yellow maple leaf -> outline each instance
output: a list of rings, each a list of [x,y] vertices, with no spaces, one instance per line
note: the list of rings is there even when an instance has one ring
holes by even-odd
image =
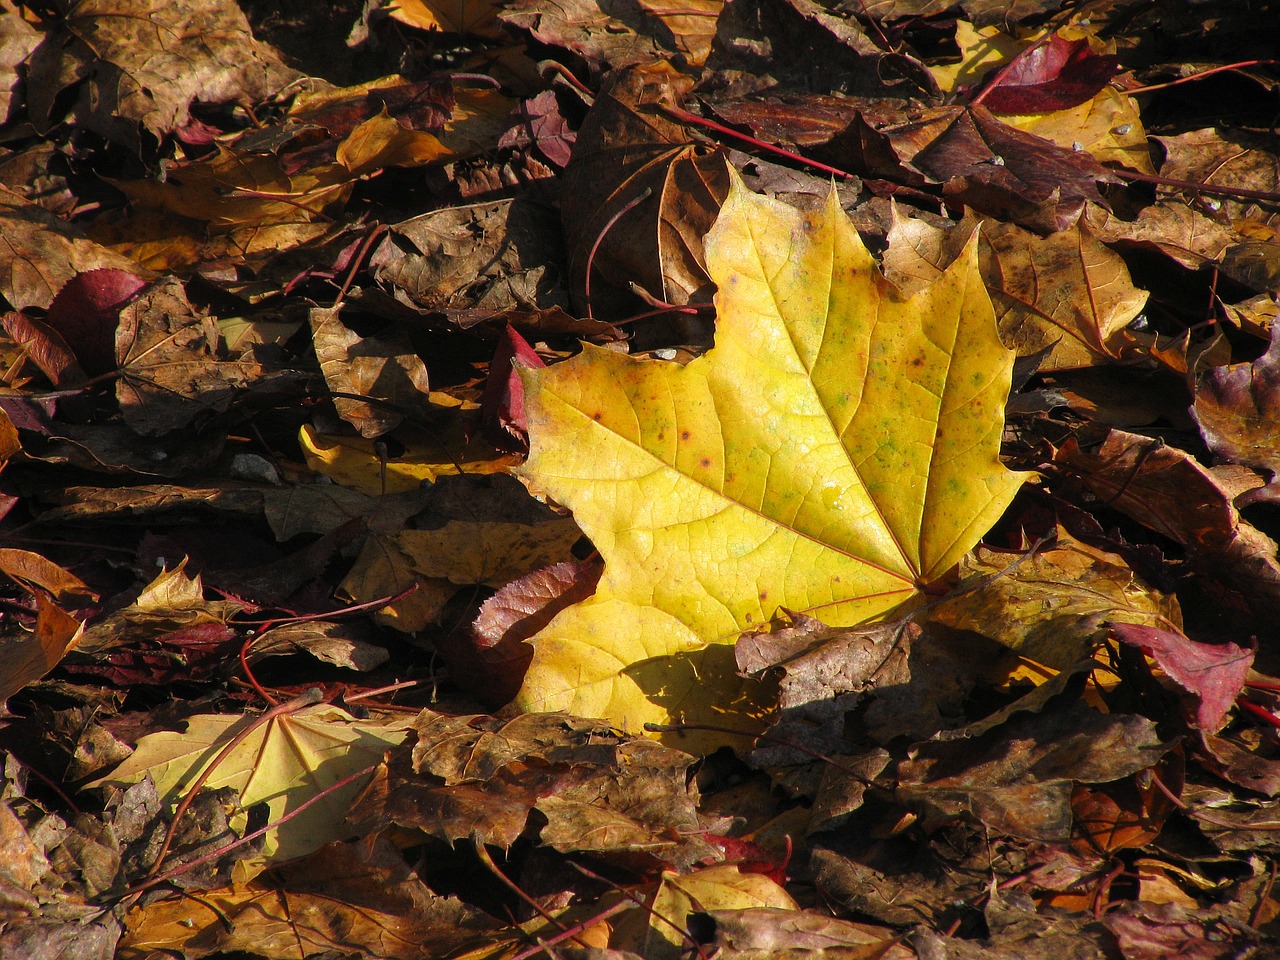
[[[516,704],[526,710],[561,710],[607,718],[627,729],[679,720],[754,728],[768,706],[767,695],[736,676],[731,649],[737,636],[787,608],[840,627],[868,621],[916,598],[920,590],[945,575],[996,521],[1025,478],[1001,466],[998,454],[1013,357],[998,338],[990,300],[978,273],[974,241],[933,285],[906,299],[885,279],[834,198],[811,214],[751,193],[737,179],[706,243],[708,270],[718,287],[716,346],[686,367],[587,347],[577,358],[542,370],[523,370],[531,450],[523,475],[533,489],[568,506],[607,564],[595,596],[565,610],[531,641],[536,654]]]
[[[405,738],[410,723],[403,719],[391,721],[357,720],[335,706],[319,705],[271,719],[250,734],[225,757],[203,785],[210,790],[229,785],[238,791],[241,810],[229,820],[233,828],[243,834],[248,821],[244,811],[256,803],[267,802],[273,822],[348,776],[380,760],[384,752]],[[90,786],[134,784],[150,774],[162,799],[173,807],[231,739],[252,719],[236,715],[197,715],[187,718],[185,732],[164,731],[141,737],[133,754],[108,775],[93,782]],[[362,784],[356,781],[329,794],[267,835],[261,856],[240,860],[235,879],[242,880],[256,874],[267,864],[297,858],[345,835],[343,817]]]

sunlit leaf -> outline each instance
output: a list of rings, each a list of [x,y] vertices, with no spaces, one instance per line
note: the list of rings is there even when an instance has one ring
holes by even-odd
[[[524,371],[532,453],[523,474],[532,487],[569,506],[607,564],[595,597],[566,610],[532,640],[536,656],[517,703],[527,710],[554,709],[607,717],[630,729],[675,718],[751,725],[768,704],[735,676],[730,645],[740,632],[772,618],[779,607],[809,614],[833,625],[851,625],[886,614],[947,573],[997,519],[1025,479],[1000,465],[998,449],[1012,360],[996,333],[990,301],[977,273],[975,244],[933,286],[905,300],[882,277],[851,224],[833,202],[811,214],[750,194],[737,182],[707,243],[709,271],[719,287],[717,343],[713,351],[684,367],[587,348],[575,359],[540,371]]]

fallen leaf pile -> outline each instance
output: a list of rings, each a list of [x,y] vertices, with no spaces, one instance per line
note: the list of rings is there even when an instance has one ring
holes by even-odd
[[[738,0],[345,0],[325,6],[259,1],[0,0],[0,956],[17,960],[724,958],[1231,960],[1280,952],[1280,498],[1280,146],[1275,137],[1275,4]]]

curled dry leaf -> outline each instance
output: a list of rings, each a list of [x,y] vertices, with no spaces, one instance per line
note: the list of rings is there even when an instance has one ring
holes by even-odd
[[[140,128],[159,138],[186,125],[194,102],[214,104],[244,99],[263,100],[299,75],[285,65],[274,49],[255,41],[242,9],[230,0],[212,0],[198,4],[156,4],[146,0],[80,0],[58,17],[28,62],[28,102],[34,121],[42,128],[61,122],[68,103],[60,94],[71,88],[70,113],[75,124],[130,147],[140,147]]]
[[[483,703],[495,709],[509,703],[519,690],[533,653],[527,641],[547,625],[554,616],[569,605],[586,599],[594,590],[601,571],[599,563],[573,561],[554,564],[529,573],[510,582],[482,604],[478,615],[466,635],[453,634],[437,639],[436,647],[449,665],[451,679]]]
[[[1251,363],[1240,363],[1206,369],[1196,378],[1195,399],[1191,411],[1207,444],[1218,455],[1231,461],[1266,470],[1274,481],[1280,473],[1280,336],[1273,325],[1269,347],[1263,355]]]
[[[425,364],[412,348],[403,331],[381,336],[361,336],[341,322],[341,308],[317,308],[311,310],[311,323],[317,358],[329,389],[336,394],[334,404],[340,416],[357,428],[362,437],[372,439],[384,435],[401,423],[407,414],[420,410],[429,392],[428,373]]]
[[[635,298],[617,299],[635,284],[653,300],[683,305],[707,285],[703,240],[728,190],[728,174],[722,151],[709,151],[690,142],[686,130],[660,112],[663,105],[676,105],[692,83],[665,63],[619,71],[598,97],[579,131],[571,161],[565,172],[563,215],[572,287],[576,298],[604,317],[608,293],[622,306]]]

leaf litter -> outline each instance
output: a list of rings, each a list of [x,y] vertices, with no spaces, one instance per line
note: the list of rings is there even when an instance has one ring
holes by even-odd
[[[1202,4],[894,3],[852,8],[807,0],[337,3],[322,15],[294,4],[1,3],[0,278],[0,689],[5,697],[0,785],[0,951],[6,958],[607,957],[1263,957],[1277,951],[1280,764],[1274,333],[1280,277],[1271,4],[1209,11]]]

